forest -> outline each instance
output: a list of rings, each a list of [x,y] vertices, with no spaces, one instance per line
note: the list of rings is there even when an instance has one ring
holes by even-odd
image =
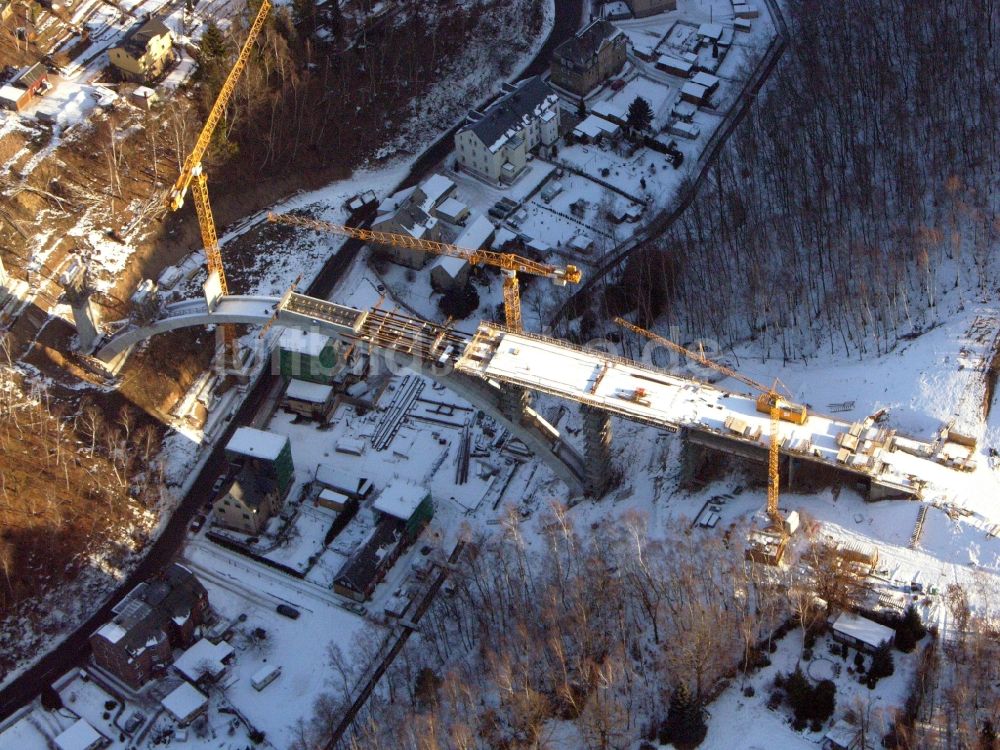
[[[873,609],[865,571],[839,561],[835,547],[808,518],[796,565],[779,569],[747,563],[739,540],[746,529],[736,528],[721,536],[651,529],[646,515],[630,510],[578,529],[568,508],[553,502],[548,512],[526,523],[512,508],[499,534],[469,538],[461,566],[449,574],[457,585],[439,594],[336,748],[345,750],[541,750],[565,747],[556,737],[556,726],[569,723],[585,750],[655,749],[658,742],[693,749],[706,737],[705,711],[729,685],[752,697],[747,676],[771,665],[770,656],[791,630],[801,631],[805,646],[798,670],[775,674],[767,708],[785,717],[791,731],[820,731],[833,716],[848,716],[862,739],[900,750],[964,747],[995,748],[1000,695],[996,655],[998,630],[995,611],[973,606],[988,590],[949,584],[942,600],[957,635],[939,639],[935,628],[925,628],[914,606],[901,613]],[[801,668],[811,657],[811,646],[838,612],[860,609],[896,630],[895,646],[877,650],[863,679],[872,691],[848,700],[835,693],[833,684],[802,679]],[[330,690],[316,697],[312,719],[297,722],[291,747],[301,750],[324,746],[350,704],[367,664],[378,663],[388,641],[369,628],[347,649],[334,645],[326,656]],[[877,680],[893,673],[893,653],[912,653],[915,664],[901,705],[888,705],[879,698]]]
[[[144,548],[164,503],[169,502],[158,457],[161,446],[161,432],[127,406],[111,417],[94,403],[83,403],[76,413],[42,385],[27,383],[9,360],[9,346],[5,338],[0,346],[0,491],[0,675],[37,650],[44,638],[60,631],[74,614],[87,614],[93,599],[84,592],[99,592],[139,558],[137,553]],[[59,590],[72,580],[74,588]]]
[[[977,300],[990,289],[995,263],[991,251],[1000,237],[996,211],[1000,118],[1000,56],[995,53],[1000,17],[995,3],[977,0],[915,5],[887,0],[848,0],[836,3],[794,0],[786,4],[790,44],[765,88],[703,182],[694,201],[668,233],[619,268],[619,282],[608,286],[607,306],[620,309],[619,292],[638,283],[658,290],[638,313],[648,321],[658,313],[691,336],[711,337],[725,346],[751,339],[761,355],[794,359],[837,351],[860,355],[885,353],[901,337],[928,329],[942,314]]]

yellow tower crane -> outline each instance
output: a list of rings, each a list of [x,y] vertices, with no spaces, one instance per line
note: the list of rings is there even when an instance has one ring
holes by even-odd
[[[255,41],[260,34],[272,5],[271,0],[263,0],[233,67],[224,82],[193,148],[189,154],[174,185],[168,194],[167,205],[170,210],[176,211],[182,208],[188,189],[192,190],[203,245],[205,250],[209,280],[206,286],[206,296],[213,288],[221,295],[228,295],[228,286],[222,261],[214,219],[209,200],[207,180],[202,162],[217,126],[224,115],[226,107],[247,64]],[[235,334],[232,325],[224,325],[223,334],[225,363],[232,364],[234,360]]]
[[[698,363],[744,383],[759,393],[756,402],[756,411],[770,415],[768,466],[768,482],[767,513],[770,523],[770,530],[779,536],[777,560],[781,557],[785,542],[785,524],[778,507],[780,483],[779,460],[780,447],[779,422],[785,421],[800,425],[805,423],[808,417],[808,407],[785,399],[778,391],[779,382],[776,378],[772,386],[765,385],[707,357],[702,353],[692,351],[670,340],[642,328],[617,316],[615,322],[626,329],[662,345]]]
[[[418,238],[407,235],[351,227],[294,215],[269,213],[268,221],[342,235],[363,241],[406,248],[438,255],[462,258],[473,266],[482,264],[500,268],[504,275],[503,289],[506,323],[509,328],[518,331],[522,330],[519,285],[516,273],[520,272],[547,278],[557,285],[563,286],[569,283],[579,283],[582,274],[576,266],[570,265],[559,267],[534,261],[511,253],[469,249],[446,243]]]

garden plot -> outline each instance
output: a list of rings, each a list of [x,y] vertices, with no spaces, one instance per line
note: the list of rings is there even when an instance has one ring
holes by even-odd
[[[589,145],[577,144],[562,149],[559,153],[559,160],[613,185],[634,198],[648,200],[651,208],[662,208],[678,188],[682,177],[690,172],[694,159],[691,153],[695,148],[679,141],[678,145],[685,154],[684,164],[676,170],[668,163],[666,155],[645,148],[639,149],[632,157],[622,156],[609,146],[604,148],[593,144]],[[600,190],[618,197],[601,186]]]
[[[770,664],[743,679],[737,678],[710,706],[707,738],[701,746],[707,750],[727,750],[734,747],[751,748],[816,748],[836,719],[840,719],[848,708],[871,708],[875,725],[871,733],[879,738],[888,730],[894,709],[901,708],[906,701],[907,687],[916,669],[918,650],[908,655],[893,649],[894,673],[879,680],[873,690],[860,682],[855,663],[857,651],[852,648],[847,659],[842,655],[840,646],[827,634],[819,636],[811,649],[804,649],[802,629],[794,628],[778,642],[775,652],[769,655]],[[798,663],[811,686],[825,679],[831,679],[836,688],[834,715],[817,731],[793,729],[791,711],[786,705],[774,705],[772,694],[784,692],[774,686],[776,676],[791,673]],[[871,667],[872,657],[866,654],[862,658],[865,670]]]
[[[594,240],[594,254],[599,254],[601,250],[614,245],[634,232],[634,225],[616,225],[607,215],[607,211],[617,208],[621,203],[639,210],[642,205],[629,200],[582,176],[568,173],[559,179],[564,189],[547,203],[537,194],[524,207],[527,217],[519,223],[518,230],[533,237],[537,238],[558,249],[566,249],[575,236],[586,236]],[[583,207],[582,213],[574,213],[573,204]],[[605,153],[593,146],[588,148],[593,152]]]
[[[653,115],[653,128],[658,131],[665,127],[669,120],[672,108],[677,99],[681,79],[671,79],[671,83],[655,80],[646,76],[640,75],[630,81],[619,92],[611,92],[611,96],[602,99],[615,110],[623,114],[622,119],[626,119],[629,106],[638,97],[645,99],[650,105]],[[598,102],[590,102],[591,108]]]

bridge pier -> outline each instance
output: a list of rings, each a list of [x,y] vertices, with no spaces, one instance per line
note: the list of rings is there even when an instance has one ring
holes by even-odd
[[[585,469],[585,479],[586,493],[593,498],[601,497],[608,485],[611,472],[611,443],[612,437],[611,416],[608,412],[586,405],[582,405]]]
[[[500,384],[500,390],[499,407],[504,416],[513,422],[521,423],[531,405],[531,393],[526,389],[518,386],[507,384]]]

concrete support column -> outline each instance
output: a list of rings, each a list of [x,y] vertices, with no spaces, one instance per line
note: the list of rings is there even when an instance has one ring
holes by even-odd
[[[587,494],[595,498],[602,496],[610,479],[611,469],[611,449],[612,431],[610,414],[602,410],[582,405],[585,469],[585,478]]]
[[[526,388],[501,383],[499,404],[501,411],[505,417],[516,424],[522,423],[527,410],[531,404],[531,394]]]
[[[91,298],[92,291],[89,285],[85,266],[75,257],[61,277],[61,283],[64,289],[64,297],[70,306],[77,330],[77,338],[80,351],[90,353],[98,342],[100,335],[98,330],[99,314],[97,307]]]

